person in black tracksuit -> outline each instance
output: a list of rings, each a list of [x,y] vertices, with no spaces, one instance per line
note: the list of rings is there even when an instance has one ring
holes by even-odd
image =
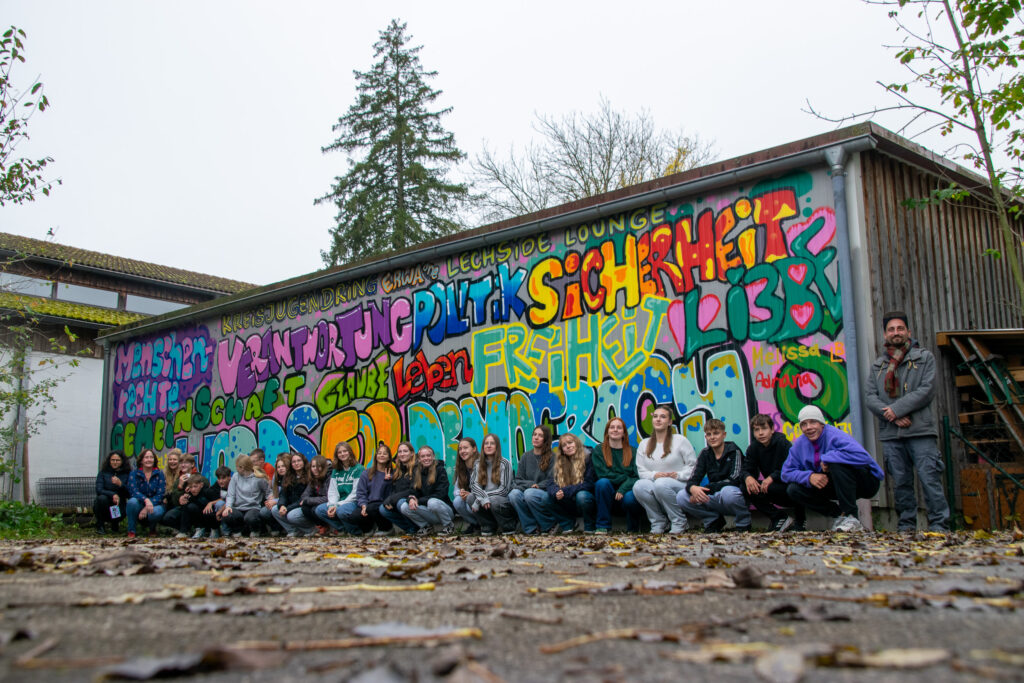
[[[787,494],[788,484],[782,481],[781,471],[792,444],[785,436],[774,430],[774,424],[769,416],[758,413],[751,421],[751,432],[753,436],[743,461],[743,491],[747,501],[770,520],[769,530],[779,532],[789,530],[804,530],[805,512],[803,507],[794,503]]]
[[[219,483],[210,484],[202,475],[194,474],[189,477],[183,497],[188,496],[186,502],[180,505],[180,532],[185,533],[194,528],[196,533],[192,537],[197,539],[204,537],[207,531],[218,527],[219,523],[216,517],[215,503],[221,499],[221,488]]]

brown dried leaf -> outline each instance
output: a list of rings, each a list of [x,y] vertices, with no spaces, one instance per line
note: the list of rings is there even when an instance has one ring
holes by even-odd
[[[907,649],[888,649],[869,654],[841,651],[836,654],[836,660],[840,665],[863,667],[909,669],[923,668],[943,663],[951,658],[951,654],[948,650],[939,648],[909,648]]]

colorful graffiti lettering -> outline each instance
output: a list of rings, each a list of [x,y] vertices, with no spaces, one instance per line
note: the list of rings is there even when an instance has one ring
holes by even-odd
[[[460,438],[495,433],[514,464],[528,445],[537,424],[580,435],[587,446],[597,446],[611,417],[623,417],[633,444],[648,434],[653,406],[667,402],[675,408],[678,429],[699,449],[703,447],[702,425],[712,417],[725,421],[730,438],[744,448],[749,442],[748,420],[756,412],[768,413],[788,433],[801,407],[813,402],[841,426],[849,410],[831,185],[823,168],[726,191],[594,218],[569,227],[483,245],[408,268],[386,270],[252,308],[116,345],[108,372],[110,410],[109,445],[132,456],[147,446],[162,451],[175,445],[197,455],[204,475],[259,446],[271,459],[289,451],[330,456],[338,442],[347,441],[364,463],[382,442],[393,449],[403,440],[430,445],[452,465]]]

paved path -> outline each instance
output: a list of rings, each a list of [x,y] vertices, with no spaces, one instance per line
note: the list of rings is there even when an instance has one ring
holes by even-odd
[[[100,675],[145,677],[160,672],[206,681],[500,681],[769,680],[773,681],[1020,680],[1024,664],[1024,542],[1007,534],[983,538],[972,536],[801,533],[784,535],[595,536],[466,538],[139,540],[0,542],[0,603],[0,679],[7,681],[94,680]]]

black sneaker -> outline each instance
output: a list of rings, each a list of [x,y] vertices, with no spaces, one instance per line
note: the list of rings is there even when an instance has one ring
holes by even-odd
[[[794,521],[793,525],[788,529],[793,532],[806,532],[806,525],[805,521]]]
[[[735,532],[740,533],[748,533],[752,531],[752,526],[748,524],[744,526],[736,526],[734,529]]]
[[[781,516],[776,519],[771,528],[771,531],[775,533],[781,533],[791,530],[796,524],[796,518],[790,515],[785,516]]]
[[[704,528],[705,533],[720,533],[725,527],[726,523],[726,519],[720,515],[713,521],[705,525]]]

